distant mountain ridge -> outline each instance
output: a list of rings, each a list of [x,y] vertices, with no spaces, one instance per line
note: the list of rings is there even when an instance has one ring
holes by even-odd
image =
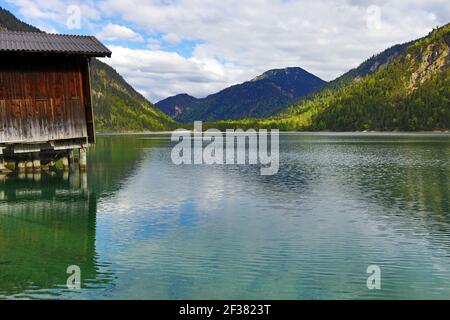
[[[196,108],[199,103],[199,99],[196,98],[187,94],[180,94],[167,98],[156,103],[155,106],[160,110],[168,115],[174,119],[181,119],[187,114],[191,113],[194,108]]]
[[[191,122],[196,120],[211,121],[234,119],[239,119],[247,117],[267,117],[276,114],[299,99],[322,87],[326,82],[314,75],[300,68],[292,67],[291,68],[270,70],[250,81],[235,85],[202,99],[198,99],[186,94],[177,95],[163,100],[155,104],[156,107],[179,122]]]
[[[147,99],[140,94],[131,86],[110,66],[96,59],[92,59],[92,68],[91,72],[92,80],[92,94],[93,106],[95,117],[95,129],[98,131],[163,131],[170,130],[175,127],[175,121],[152,105]],[[23,22],[18,19],[8,11],[0,7],[0,31],[43,32],[37,28]]]

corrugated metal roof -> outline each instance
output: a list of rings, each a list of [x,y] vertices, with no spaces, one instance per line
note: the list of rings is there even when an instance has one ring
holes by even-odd
[[[104,46],[99,40],[92,36],[65,35],[29,32],[18,32],[4,31],[0,33],[0,52],[19,52],[42,53],[76,54],[100,57],[110,57],[112,53],[109,49]]]

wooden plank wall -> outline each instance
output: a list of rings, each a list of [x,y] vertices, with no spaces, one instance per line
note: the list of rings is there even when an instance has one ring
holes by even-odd
[[[43,142],[87,137],[86,113],[84,103],[83,80],[83,70],[85,70],[82,59],[75,57],[44,57],[28,55],[20,57],[0,57],[0,143],[24,143]]]

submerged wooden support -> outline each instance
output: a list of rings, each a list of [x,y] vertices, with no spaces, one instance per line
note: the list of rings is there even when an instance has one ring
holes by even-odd
[[[87,167],[87,152],[85,148],[81,148],[79,151],[79,165],[80,171],[86,171]]]
[[[54,142],[51,144],[45,144],[29,146],[22,144],[17,144],[4,147],[0,144],[0,173],[4,174],[8,174],[15,171],[19,173],[40,173],[43,171],[50,174],[53,171],[60,170],[71,173],[77,167],[73,165],[78,163],[80,172],[85,172],[87,168],[87,144],[85,142]],[[77,159],[75,156],[77,153]]]
[[[80,175],[81,183],[81,187],[82,191],[86,194],[88,194],[88,184],[87,173],[85,172],[81,172]]]
[[[63,171],[69,171],[70,167],[69,157],[68,156],[64,156],[61,158],[63,169]]]
[[[0,173],[9,173],[12,171],[10,170],[6,167],[6,163],[3,156],[1,154],[0,157]]]
[[[17,163],[16,167],[19,173],[24,173],[26,170],[26,165],[25,161],[21,161],[17,162]]]
[[[26,160],[26,172],[30,173],[33,172],[33,162],[32,160],[28,160],[27,162]]]
[[[34,172],[39,173],[41,172],[41,162],[39,153],[33,155],[33,168]]]

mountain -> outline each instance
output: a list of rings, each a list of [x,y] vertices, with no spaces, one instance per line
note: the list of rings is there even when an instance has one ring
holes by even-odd
[[[148,100],[135,90],[112,67],[96,59],[93,59],[91,72],[92,82],[92,97],[95,116],[95,122],[96,130],[101,131],[166,131],[175,128],[175,121],[152,105]]]
[[[411,41],[403,44],[399,44],[391,47],[384,51],[378,54],[373,56],[358,66],[358,67],[351,70],[334,80],[329,82],[324,88],[324,89],[328,88],[329,89],[337,88],[341,86],[350,84],[351,82],[358,81],[362,79],[367,76],[371,75],[380,69],[385,67],[391,63],[394,59],[406,52],[407,48],[418,40],[414,41]]]
[[[11,30],[9,31],[31,32],[40,32],[42,31],[35,27],[25,23],[18,19],[12,14],[8,11],[0,7],[0,31],[6,31]]]
[[[164,113],[154,107],[151,103],[135,90],[110,66],[96,59],[93,59],[91,72],[92,80],[92,96],[96,130],[99,131],[163,131],[172,129],[175,125],[174,121]],[[19,20],[8,11],[0,7],[0,32],[3,30],[33,32],[42,32],[42,31]]]
[[[174,96],[158,102],[155,106],[176,120],[182,122],[191,122],[195,120],[212,121],[232,119],[239,119],[247,117],[256,117],[258,118],[270,116],[276,114],[299,99],[322,87],[326,82],[306,71],[300,68],[288,68],[268,71],[250,81],[235,85],[202,99],[197,99],[186,94]]]
[[[187,94],[178,94],[180,95],[173,96],[160,101],[154,105],[157,107],[157,108],[174,119],[183,118],[184,115],[194,111],[192,110],[199,105],[200,100],[194,97]]]
[[[450,130],[450,23],[440,28],[435,29],[427,36],[416,41],[394,47],[368,60],[359,67],[330,83],[321,90],[274,117],[261,120],[249,119],[216,123],[211,125],[219,128],[228,127],[247,127],[278,128],[282,130],[305,131],[305,130],[358,131],[368,130],[389,131],[395,130],[412,131]]]

